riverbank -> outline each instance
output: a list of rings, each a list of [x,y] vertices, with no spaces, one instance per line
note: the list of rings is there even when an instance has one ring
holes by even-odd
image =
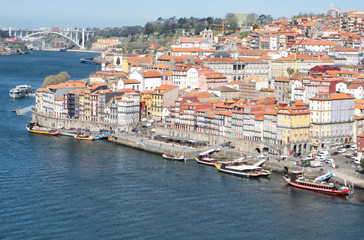
[[[192,160],[194,155],[205,150],[213,148],[221,148],[221,152],[215,153],[214,157],[219,160],[229,160],[236,159],[244,155],[257,154],[252,148],[240,149],[235,150],[225,147],[220,147],[216,144],[210,144],[206,146],[197,148],[154,140],[145,132],[144,135],[138,135],[131,131],[131,126],[121,126],[114,124],[103,123],[70,119],[64,119],[46,116],[33,111],[32,120],[36,122],[40,125],[46,127],[58,128],[59,127],[92,129],[96,128],[105,129],[115,129],[117,133],[109,135],[108,141],[129,147],[161,155],[166,152],[179,152],[183,154],[187,160]],[[342,184],[347,180],[351,183],[353,183],[355,187],[364,189],[364,177],[360,174],[356,173],[344,168],[335,169],[325,165],[325,166],[318,168],[304,168],[305,173],[314,176],[318,176],[330,171],[336,175],[335,180]],[[280,157],[277,155],[268,155],[267,161],[264,166],[268,169],[278,172],[282,172],[285,167],[294,170],[303,170],[295,165],[295,162],[300,159],[291,157],[286,160],[288,161],[280,161]],[[119,129],[125,129],[125,131],[130,133],[119,133]],[[172,133],[174,129],[162,128],[166,131],[170,131]],[[188,137],[193,139],[193,135]],[[156,128],[157,132],[160,128]]]
[[[91,53],[96,53],[101,54],[101,51],[92,50],[88,50],[74,49],[67,49],[67,51],[60,51],[63,49],[55,48],[44,48],[38,51],[43,51],[60,52],[74,52]]]

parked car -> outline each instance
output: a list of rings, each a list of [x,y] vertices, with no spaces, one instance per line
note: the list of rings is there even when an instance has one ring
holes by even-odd
[[[337,149],[337,152],[340,153],[345,153],[346,151],[346,149],[345,148],[344,148]]]
[[[253,155],[247,155],[246,158],[253,158]]]
[[[259,159],[261,159],[265,158],[265,155],[261,154],[259,155],[257,155],[258,160]]]
[[[352,146],[348,149],[352,151],[358,150],[357,149],[357,147],[356,146]]]
[[[358,157],[351,157],[351,159],[353,159],[355,164],[358,164],[359,165],[361,161],[362,160]]]
[[[299,151],[298,153],[294,153],[293,156],[295,157],[299,157],[301,154]]]
[[[342,147],[346,148],[350,148],[352,146],[348,144],[347,144]]]
[[[336,152],[332,152],[331,155],[333,156],[339,154],[339,152],[335,151]]]

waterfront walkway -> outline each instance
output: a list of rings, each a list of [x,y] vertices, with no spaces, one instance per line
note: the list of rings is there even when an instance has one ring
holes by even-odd
[[[152,152],[158,154],[162,154],[166,152],[181,152],[186,158],[186,160],[192,160],[194,155],[200,152],[213,148],[219,148],[222,150],[212,156],[217,159],[232,160],[244,156],[252,155],[251,161],[258,161],[257,154],[254,154],[240,151],[226,147],[213,146],[209,146],[201,148],[194,148],[173,143],[169,143],[155,140],[150,137],[145,137],[145,135],[139,135],[135,133],[117,133],[110,135],[109,140],[125,146],[136,148],[142,150]],[[318,176],[328,172],[333,172],[336,176],[335,180],[344,183],[344,179],[359,188],[364,188],[364,177],[362,174],[356,173],[351,162],[344,158],[344,156],[337,156],[335,160],[338,167],[334,169],[324,162],[322,167],[314,168],[309,167],[304,169],[305,173],[314,176]],[[288,157],[287,161],[282,161],[280,156],[274,155],[268,155],[266,158],[265,168],[280,172],[284,171],[284,167],[287,167],[291,170],[301,170],[303,169],[294,165],[300,158]]]

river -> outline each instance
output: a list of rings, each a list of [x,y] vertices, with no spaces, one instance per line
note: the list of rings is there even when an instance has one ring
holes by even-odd
[[[34,98],[11,100],[8,94],[9,89],[20,84],[30,84],[35,87],[40,87],[46,75],[67,71],[73,79],[87,78],[89,74],[97,70],[100,66],[80,64],[79,58],[95,56],[87,53],[67,53],[38,51],[31,55],[0,57],[0,107],[1,127],[0,144],[1,148],[0,165],[0,239],[262,239],[361,239],[364,222],[364,192],[357,190],[355,195],[345,198],[335,197],[290,187],[276,173],[265,179],[246,179],[218,173],[216,169],[191,162],[182,163],[163,160],[161,156],[123,147],[106,141],[80,141],[67,137],[50,137],[29,134],[24,127],[30,120],[29,116],[16,116],[10,110],[33,105]]]

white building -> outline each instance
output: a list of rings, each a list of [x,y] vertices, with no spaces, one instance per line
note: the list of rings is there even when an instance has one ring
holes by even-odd
[[[138,71],[134,71],[129,75],[129,79],[135,79],[141,83],[141,87],[140,91],[151,90],[153,90],[161,85],[162,79],[162,75],[160,72],[154,71],[144,71],[146,72]]]
[[[353,141],[353,136],[354,132],[353,129],[355,105],[355,98],[349,94],[337,93],[332,94],[318,94],[314,97],[310,99],[310,107],[311,115],[310,113],[311,123],[311,144],[318,148],[330,148],[328,147],[347,143]]]

